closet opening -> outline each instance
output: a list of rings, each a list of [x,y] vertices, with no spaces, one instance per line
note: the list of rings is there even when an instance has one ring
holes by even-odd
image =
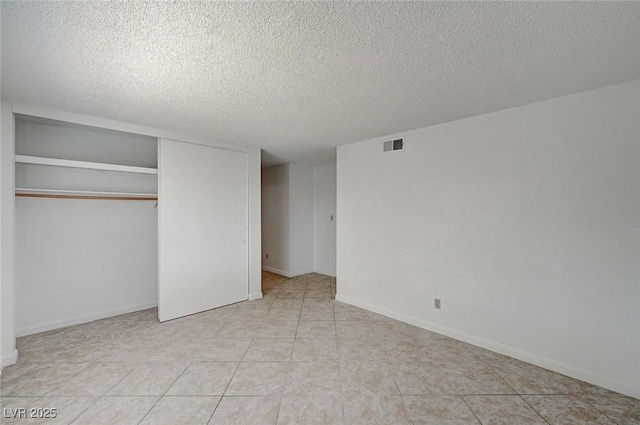
[[[15,118],[16,296],[16,336],[22,336],[158,306],[158,138],[24,115],[16,114]]]

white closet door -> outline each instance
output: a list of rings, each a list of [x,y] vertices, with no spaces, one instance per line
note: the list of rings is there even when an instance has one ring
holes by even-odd
[[[160,139],[159,182],[159,320],[164,321],[245,300],[248,296],[248,159],[247,153],[169,140]]]

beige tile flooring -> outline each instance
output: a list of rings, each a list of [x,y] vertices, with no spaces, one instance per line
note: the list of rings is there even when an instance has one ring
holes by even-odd
[[[335,280],[314,273],[289,280],[266,272],[263,277],[264,299],[236,304],[160,324],[153,309],[18,339],[19,364],[4,369],[0,389],[2,408],[57,408],[56,420],[2,419],[2,423],[33,424],[217,424],[368,424],[487,424],[615,424],[619,425],[640,424],[640,401],[614,393],[354,307],[334,301]]]

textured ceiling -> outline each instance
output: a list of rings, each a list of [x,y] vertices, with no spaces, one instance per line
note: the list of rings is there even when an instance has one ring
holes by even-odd
[[[335,146],[498,110],[633,79],[640,78],[640,3],[604,2],[373,2],[172,3],[124,2],[2,2],[2,99],[47,106],[222,140],[259,146],[266,150],[267,162],[294,161],[318,164],[335,159]]]

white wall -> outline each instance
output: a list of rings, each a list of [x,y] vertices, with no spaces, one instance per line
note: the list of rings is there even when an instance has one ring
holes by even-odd
[[[325,275],[336,276],[336,164],[332,163],[313,167],[313,205],[314,209],[313,220],[313,224],[314,260],[313,265],[314,271]]]
[[[97,128],[89,128],[70,124],[58,125],[55,121],[45,120],[24,116],[18,116],[15,124],[16,142],[16,154],[113,164],[156,168],[158,163],[157,146],[157,138]]]
[[[14,175],[14,123],[11,103],[1,101],[0,106],[0,234],[0,273],[1,333],[1,347],[0,356],[2,366],[13,364],[17,359],[17,352],[15,348],[15,316],[14,295],[15,288],[14,273],[14,203],[13,199]]]
[[[299,275],[309,273],[313,271],[313,178],[313,167],[301,165],[299,164],[289,163],[289,187],[290,229],[289,233],[290,243],[290,266],[289,271],[291,275]]]
[[[16,303],[18,336],[41,331],[79,321],[157,306],[158,282],[158,221],[154,202],[16,198],[16,278],[17,284]]]
[[[262,250],[261,233],[261,149],[256,147],[251,147],[249,153],[249,253],[249,299],[252,300],[262,298],[262,265],[261,254]]]
[[[262,169],[262,204],[261,208],[262,218],[262,267],[267,270],[284,275],[288,275],[290,270],[289,209],[289,164]]]
[[[337,298],[640,398],[640,79],[635,81],[516,108],[349,145],[338,148],[337,193],[338,294]],[[404,137],[405,151],[382,153],[382,141]],[[433,309],[433,298],[442,298],[442,310]]]
[[[0,198],[0,375],[4,366],[3,357],[3,348],[2,309],[2,299],[3,301],[2,292],[3,292],[2,288],[4,280],[2,277],[2,272],[3,268],[2,264],[3,252],[2,246],[3,236],[3,214],[2,201]],[[3,165],[3,151],[2,147],[3,131],[2,129],[4,125],[2,117],[2,111],[5,107],[0,104],[0,166]],[[2,187],[3,179],[2,172],[0,172],[0,187]]]
[[[262,268],[269,271],[290,277],[308,273],[313,271],[313,167],[290,163],[278,166],[262,169]]]

